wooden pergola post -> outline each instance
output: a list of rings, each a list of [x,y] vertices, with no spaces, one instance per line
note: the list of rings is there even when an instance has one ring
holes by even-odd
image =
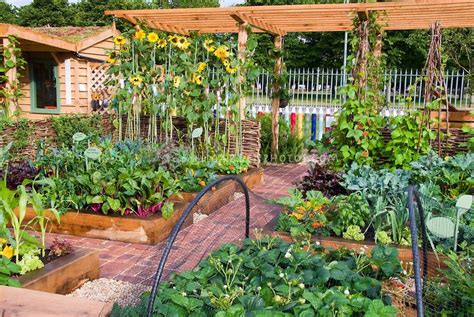
[[[243,63],[245,62],[246,54],[246,47],[248,36],[247,28],[249,24],[245,22],[243,23],[239,23],[238,38],[238,57],[240,62]],[[245,119],[246,95],[241,91],[239,102],[239,113],[241,119]],[[245,82],[245,75],[240,71],[239,77],[239,81],[241,85]]]
[[[279,118],[280,98],[279,94],[276,93],[280,91],[280,84],[275,79],[282,74],[283,60],[281,54],[279,54],[275,61],[273,72],[274,78],[272,90],[273,91],[272,106],[272,143],[271,145],[272,161],[276,160],[278,154],[279,138]],[[283,41],[283,36],[279,35],[274,35],[274,48],[277,50],[281,50]]]

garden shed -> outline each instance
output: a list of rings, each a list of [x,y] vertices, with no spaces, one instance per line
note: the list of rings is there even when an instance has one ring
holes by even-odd
[[[103,85],[105,78],[107,51],[113,49],[113,37],[116,31],[114,26],[100,27],[50,27],[28,28],[7,24],[0,24],[0,43],[5,47],[11,46],[12,38],[18,42],[14,45],[21,50],[21,55],[26,62],[23,68],[17,67],[8,70],[7,74],[8,78],[17,78],[16,72],[19,72],[19,87],[21,94],[16,105],[10,105],[10,110],[21,109],[23,116],[33,119],[40,119],[50,115],[69,113],[90,113],[92,100],[104,99],[108,95]],[[4,83],[2,88],[8,87],[8,83]]]

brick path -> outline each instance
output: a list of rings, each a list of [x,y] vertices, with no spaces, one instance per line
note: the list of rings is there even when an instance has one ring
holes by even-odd
[[[224,243],[231,242],[244,237],[245,227],[245,197],[241,197],[221,208],[203,220],[184,229],[178,235],[165,268],[165,278],[171,272],[180,272],[194,268],[204,257]],[[100,251],[101,270],[101,277],[110,278],[136,283],[150,284],[159,262],[164,245],[163,242],[154,246],[127,243],[105,240],[53,234],[48,234],[49,241],[56,237],[67,239],[77,248],[85,248],[96,249]],[[304,174],[307,169],[306,165],[289,164],[265,167],[264,176],[264,183],[254,189],[250,197],[251,209],[251,228],[262,228],[278,214],[279,207],[265,203],[265,199],[275,198],[286,194],[289,188]]]

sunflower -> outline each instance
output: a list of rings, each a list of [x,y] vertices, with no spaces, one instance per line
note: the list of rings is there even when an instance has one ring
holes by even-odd
[[[206,63],[202,62],[200,62],[197,67],[197,71],[200,73],[204,71],[207,65]]]
[[[168,41],[175,46],[177,46],[177,45],[179,41],[179,37],[177,35],[173,35],[168,37]]]
[[[146,37],[146,33],[142,30],[139,30],[135,32],[134,37],[135,39],[142,40]]]
[[[158,41],[159,37],[158,36],[155,32],[152,32],[148,34],[147,38],[150,43],[154,43]]]
[[[110,64],[114,64],[116,61],[116,56],[115,52],[113,52],[109,55],[108,56],[106,62]]]
[[[142,83],[143,79],[139,76],[137,75],[130,77],[130,83],[134,86],[138,86]]]
[[[186,39],[188,38],[182,37],[178,37],[178,39],[176,45],[179,48],[183,50],[187,49],[190,45],[191,43]]]
[[[163,48],[166,47],[167,43],[168,42],[164,39],[160,39],[158,42],[158,46],[159,48]]]
[[[220,59],[223,60],[224,60],[230,57],[229,49],[227,46],[221,45],[223,46],[219,46],[214,52],[214,55]]]
[[[213,43],[213,40],[208,39],[206,40],[205,40],[203,45],[205,49],[209,52],[211,52],[211,53],[215,51],[215,47],[210,45]]]
[[[203,81],[203,77],[201,75],[193,74],[192,77],[192,82],[198,85],[201,85]]]
[[[230,65],[230,61],[228,59],[224,59],[223,61],[222,59],[222,62],[225,67],[229,67]]]
[[[237,68],[233,68],[229,66],[227,67],[226,68],[227,73],[232,74],[234,74],[237,70]]]
[[[0,256],[4,256],[9,259],[11,259],[13,255],[13,248],[10,246],[5,246],[2,252],[0,252]]]
[[[181,78],[178,76],[177,76],[173,78],[173,85],[176,89],[177,88],[179,87],[181,82]]]
[[[127,43],[126,42],[126,41],[124,37],[122,36],[118,36],[114,38],[114,43],[117,45],[122,46]]]

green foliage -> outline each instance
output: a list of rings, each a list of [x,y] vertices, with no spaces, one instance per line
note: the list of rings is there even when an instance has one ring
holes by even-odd
[[[462,252],[458,254],[452,251],[448,252],[445,262],[448,268],[440,270],[440,277],[433,277],[429,278],[424,289],[424,293],[425,311],[427,316],[472,316],[474,313],[474,273],[472,263],[473,249],[472,244]]]
[[[18,13],[18,20],[20,25],[27,26],[32,26],[36,27],[49,25],[52,26],[66,26],[70,25],[71,21],[74,21],[74,15],[75,13],[74,6],[68,4],[68,0],[34,0],[31,4],[19,8]]]
[[[19,106],[18,102],[20,97],[23,95],[22,92],[20,80],[22,72],[25,69],[26,61],[23,56],[19,47],[19,41],[12,35],[7,35],[8,45],[0,44],[0,112],[0,118],[9,120],[12,114],[18,114]],[[16,69],[15,76],[13,79],[8,76],[8,71]]]
[[[430,148],[429,142],[435,138],[435,133],[428,128],[420,128],[419,123],[421,120],[421,112],[413,111],[401,116],[395,116],[390,119],[391,137],[389,141],[385,146],[385,156],[388,158],[387,167],[405,168],[409,168],[411,162],[418,160],[422,155],[426,155]]]
[[[44,263],[40,260],[39,255],[38,257],[39,253],[38,249],[33,251],[30,251],[30,252],[23,255],[21,260],[17,263],[19,267],[20,265],[20,274],[23,275],[27,273],[44,267]]]
[[[379,243],[386,245],[386,244],[390,244],[393,242],[389,235],[386,231],[382,231],[382,230],[376,232],[375,240]]]
[[[261,123],[261,146],[260,150],[261,162],[266,163],[272,161],[278,163],[293,163],[300,162],[303,158],[304,144],[304,140],[298,137],[296,134],[292,133],[288,123],[284,120],[279,120],[279,145],[277,158],[271,158],[272,126],[271,117],[268,115],[258,116],[258,119]]]
[[[4,256],[0,255],[0,285],[2,285],[14,287],[21,287],[21,284],[15,279],[10,277],[14,274],[19,274],[20,272],[20,267],[8,258]]]
[[[250,163],[248,159],[242,156],[232,156],[220,155],[215,158],[217,163],[216,166],[216,172],[223,174],[239,174],[244,173],[248,170]]]
[[[340,236],[344,232],[352,225],[362,228],[366,228],[371,215],[368,203],[361,194],[356,192],[346,196],[335,196],[332,200],[327,212],[327,217],[329,222],[328,227],[336,236]]]
[[[62,212],[66,211],[71,208],[79,210],[90,210],[107,214],[111,212],[123,214],[136,213],[142,217],[159,211],[164,201],[178,190],[178,183],[169,172],[158,166],[153,165],[156,146],[145,146],[139,142],[121,142],[114,144],[108,139],[96,145],[101,154],[98,159],[92,159],[85,157],[84,153],[88,147],[85,141],[78,142],[70,149],[65,148],[44,153],[39,153],[36,162],[43,172],[43,177],[51,177],[35,183],[48,186],[42,186],[40,192],[44,202]]]
[[[343,238],[346,239],[359,241],[363,241],[365,238],[364,234],[361,232],[361,228],[359,226],[355,225],[350,225],[346,228],[348,229],[343,233]]]
[[[97,142],[102,135],[103,137],[103,132],[102,119],[100,115],[94,114],[90,116],[72,115],[64,115],[53,117],[51,118],[53,129],[56,135],[55,142],[59,147],[64,147],[69,148],[73,146],[73,135],[80,132],[88,136],[90,141]]]
[[[378,164],[381,156],[381,152],[384,145],[380,130],[383,126],[383,119],[375,107],[371,99],[365,100],[360,100],[357,96],[355,86],[349,86],[344,89],[346,89],[347,100],[337,117],[336,123],[331,132],[331,142],[335,148],[333,152],[336,157],[334,161],[336,167],[340,168],[349,166],[353,163],[372,166]]]
[[[4,0],[0,0],[0,23],[16,24],[18,23],[17,19],[17,15],[16,8]]]
[[[27,119],[20,119],[16,121],[11,121],[7,118],[0,120],[0,132],[3,132],[7,128],[14,127],[13,137],[11,147],[9,151],[9,155],[10,159],[14,160],[23,159],[23,154],[22,156],[21,151],[30,145],[30,138],[32,131],[32,127],[35,124]]]
[[[382,300],[381,285],[380,281],[399,274],[401,270],[395,249],[381,248],[377,249],[374,256],[348,254],[337,251],[325,250],[319,247],[297,244],[291,244],[268,237],[262,237],[255,240],[245,239],[242,247],[226,244],[199,264],[196,269],[172,276],[169,281],[160,285],[153,312],[154,316],[240,316],[247,314],[254,316],[306,316],[342,314],[353,316],[365,316],[368,312],[372,316],[396,316],[396,310]],[[149,293],[144,293],[141,304],[136,307],[121,308],[116,304],[111,316],[139,316],[144,314]],[[356,258],[370,265],[359,270],[356,264]],[[372,264],[379,268],[375,273],[369,268]],[[386,258],[382,260],[379,253],[383,253]]]

